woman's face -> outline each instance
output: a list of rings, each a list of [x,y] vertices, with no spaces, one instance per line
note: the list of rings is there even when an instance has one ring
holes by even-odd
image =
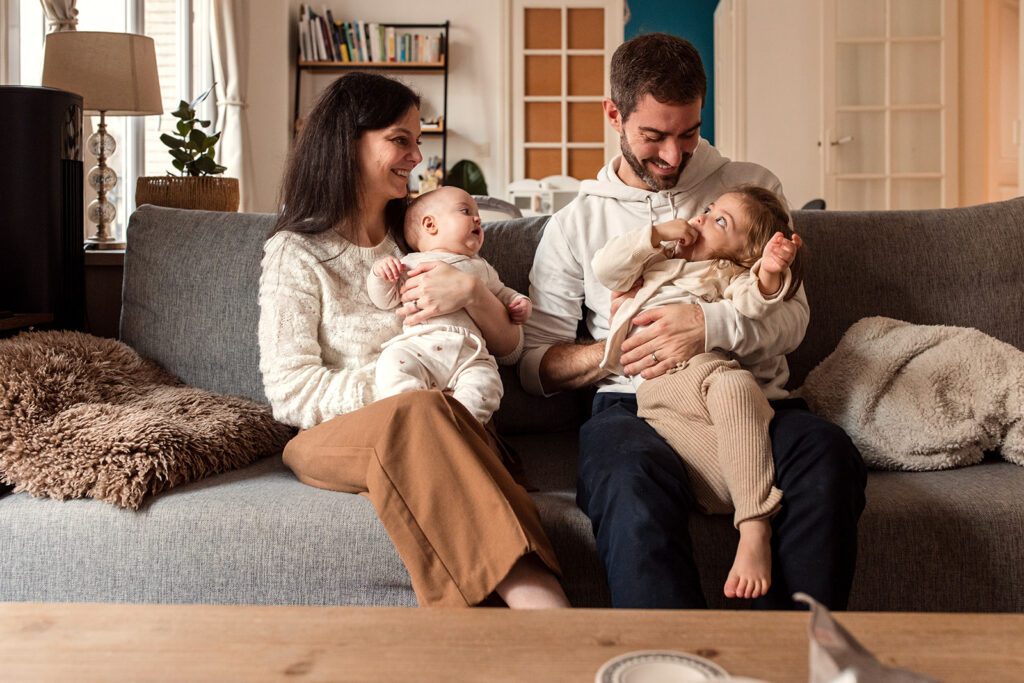
[[[360,181],[364,196],[376,197],[386,201],[407,196],[408,190],[408,177],[411,171],[423,158],[419,148],[421,128],[419,109],[413,106],[393,124],[383,129],[367,131],[359,138],[357,148],[359,157]]]

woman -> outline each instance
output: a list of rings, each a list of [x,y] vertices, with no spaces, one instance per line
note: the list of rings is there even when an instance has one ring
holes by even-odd
[[[284,462],[306,485],[368,495],[408,570],[420,605],[476,605],[495,592],[511,607],[561,607],[569,605],[556,577],[557,559],[543,531],[535,505],[502,464],[494,438],[456,400],[437,391],[410,392],[379,401],[374,398],[374,367],[382,342],[401,332],[401,319],[372,305],[364,285],[372,262],[385,255],[398,255],[409,172],[421,161],[419,99],[408,87],[382,76],[354,72],[338,79],[322,94],[308,118],[289,159],[282,188],[283,209],[265,249],[260,284],[260,363],[266,392],[278,420],[304,429],[285,447]],[[503,305],[477,280],[439,262],[413,271],[404,291],[402,313],[417,322],[465,307],[478,325],[495,356],[513,354],[521,343],[521,328],[510,323]]]

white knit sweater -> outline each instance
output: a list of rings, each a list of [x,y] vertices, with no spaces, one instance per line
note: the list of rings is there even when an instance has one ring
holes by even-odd
[[[266,393],[278,421],[302,428],[312,427],[334,416],[359,409],[375,400],[374,371],[381,344],[403,330],[395,311],[382,311],[371,302],[366,289],[366,277],[373,263],[386,255],[402,256],[400,250],[390,236],[375,247],[364,248],[353,245],[332,230],[313,235],[285,231],[277,233],[265,244],[259,292],[260,313],[259,328],[260,366]]]

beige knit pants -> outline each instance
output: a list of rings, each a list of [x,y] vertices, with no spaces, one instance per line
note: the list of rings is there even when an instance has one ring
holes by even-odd
[[[782,491],[774,486],[774,468],[768,427],[774,413],[752,374],[720,353],[704,353],[662,376],[642,383],[637,389],[638,415],[651,424],[685,462],[697,503],[709,514],[722,514],[734,511],[734,526],[744,521],[772,516],[779,510]]]

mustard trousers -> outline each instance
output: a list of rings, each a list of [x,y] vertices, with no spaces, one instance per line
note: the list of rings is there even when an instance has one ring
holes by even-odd
[[[296,435],[285,447],[283,461],[303,483],[320,488],[368,496],[409,573],[420,606],[471,606],[488,597],[520,558],[532,552],[557,575],[560,571],[556,557],[542,527],[537,509],[526,490],[514,480],[500,459],[495,438],[458,401],[437,391],[414,391],[383,399],[352,413],[340,415]]]

